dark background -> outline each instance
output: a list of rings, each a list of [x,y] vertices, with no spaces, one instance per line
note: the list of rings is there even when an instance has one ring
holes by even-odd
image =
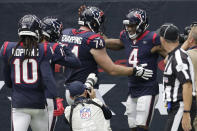
[[[141,8],[146,10],[148,14],[150,26],[149,27],[150,30],[156,30],[162,24],[167,22],[171,22],[178,26],[182,31],[185,26],[190,25],[193,21],[197,21],[196,14],[197,10],[196,5],[197,5],[197,1],[177,0],[172,1],[160,0],[128,0],[69,0],[17,0],[7,0],[5,1],[0,1],[0,44],[2,45],[4,41],[15,41],[18,39],[17,32],[17,27],[18,21],[23,15],[28,14],[34,14],[41,18],[48,16],[54,16],[59,18],[64,24],[64,28],[77,27],[77,11],[81,4],[98,6],[100,8],[104,11],[107,18],[106,25],[105,23],[106,30],[105,34],[109,37],[119,38],[119,32],[123,29],[122,22],[125,15],[130,9],[135,8]],[[110,76],[105,73],[101,72],[101,79],[100,84],[115,84],[117,85],[104,95],[104,99],[106,104],[110,106],[112,110],[116,115],[114,115],[111,121],[112,131],[129,131],[126,116],[124,116],[125,110],[125,106],[120,102],[125,102],[127,97],[127,77],[115,77]],[[11,119],[10,114],[10,102],[6,96],[10,96],[10,89],[3,87],[0,91],[0,131],[7,131],[11,130],[10,119]],[[165,123],[166,117],[165,115],[160,115],[159,111],[156,108],[154,118],[151,127],[150,131],[162,131]],[[108,51],[108,54],[112,57],[113,61],[119,63],[118,60],[124,59],[124,51],[113,52],[115,51]],[[62,131],[67,129],[65,124],[61,117],[60,117],[57,124],[56,131]],[[59,89],[62,90],[61,86],[63,82],[63,76],[60,72],[55,75],[59,85]],[[161,77],[162,73],[159,69],[158,82],[161,83]],[[2,80],[3,75],[0,75],[0,79]],[[0,68],[3,64],[1,61]]]

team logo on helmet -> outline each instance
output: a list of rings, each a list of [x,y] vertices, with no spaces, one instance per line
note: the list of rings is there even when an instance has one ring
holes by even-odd
[[[139,34],[141,34],[147,29],[149,25],[148,22],[148,18],[145,11],[141,9],[134,9],[130,10],[128,14],[127,14],[125,19],[123,21],[124,26],[125,24],[125,29],[128,33],[128,34],[131,39],[135,39],[141,35]],[[129,24],[135,24],[136,26],[136,32],[134,34],[130,34],[127,29],[127,25],[131,25]]]
[[[78,24],[81,25],[86,26],[91,30],[94,32],[96,32],[96,33],[102,30],[101,28],[102,28],[104,22],[105,16],[104,17],[104,12],[98,8],[93,6],[88,6],[88,8],[87,6],[81,14],[80,13]]]

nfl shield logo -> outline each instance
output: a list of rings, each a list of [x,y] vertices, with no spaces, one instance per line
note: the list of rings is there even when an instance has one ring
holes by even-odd
[[[89,119],[91,116],[91,112],[90,108],[85,108],[85,107],[81,109],[80,112],[80,117],[83,119]]]

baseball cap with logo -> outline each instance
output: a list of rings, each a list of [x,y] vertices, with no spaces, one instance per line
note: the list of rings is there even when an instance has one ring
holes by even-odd
[[[167,24],[163,24],[160,28],[159,32],[160,36],[167,40],[174,41],[178,40],[179,35],[179,31],[178,27],[171,23],[165,23]]]
[[[86,87],[82,82],[78,81],[74,81],[74,82],[68,84],[66,87],[69,91],[70,92],[70,96],[75,97],[75,96],[79,96],[79,95],[83,94],[86,88]]]

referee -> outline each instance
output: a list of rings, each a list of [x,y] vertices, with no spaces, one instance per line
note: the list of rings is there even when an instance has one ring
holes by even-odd
[[[193,120],[195,116],[195,99],[191,99],[196,97],[195,96],[195,90],[194,75],[194,71],[192,63],[190,58],[184,50],[180,48],[179,43],[179,32],[178,28],[174,25],[169,23],[170,24],[165,24],[161,26],[159,33],[160,33],[160,37],[161,43],[163,47],[168,53],[168,59],[165,68],[163,76],[164,95],[164,99],[168,107],[168,119],[165,127],[165,131],[191,131],[189,130],[195,131],[192,127]]]

